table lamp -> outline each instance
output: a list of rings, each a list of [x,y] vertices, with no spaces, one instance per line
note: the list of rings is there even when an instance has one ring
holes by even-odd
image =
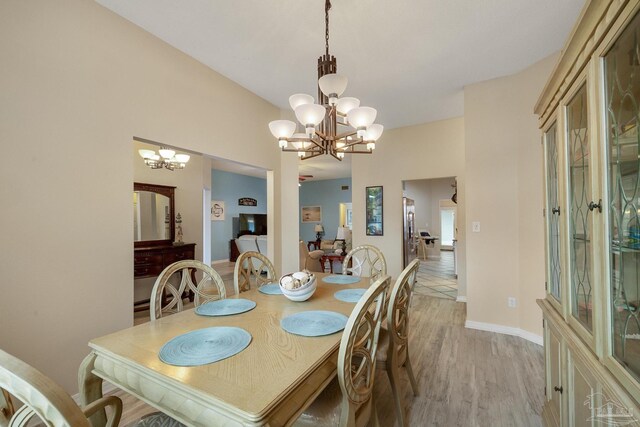
[[[341,240],[342,242],[342,255],[346,255],[346,241],[351,238],[351,231],[349,228],[345,227],[338,227],[337,236],[336,235],[336,240]]]
[[[314,230],[316,233],[316,238],[318,242],[319,242],[324,231],[322,224],[316,224],[314,228]]]

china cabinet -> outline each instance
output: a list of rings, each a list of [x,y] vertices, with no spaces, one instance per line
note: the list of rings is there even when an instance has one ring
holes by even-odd
[[[546,384],[543,417],[546,426],[621,425],[640,425],[640,132],[640,0],[594,0],[588,1],[535,108],[542,134],[544,161],[546,261],[546,298],[538,301],[544,316],[545,373]]]

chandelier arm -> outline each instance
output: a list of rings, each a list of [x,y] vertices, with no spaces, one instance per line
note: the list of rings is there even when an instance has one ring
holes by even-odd
[[[344,148],[347,148],[359,145],[366,145],[367,143],[366,141],[360,140],[356,140],[355,142],[353,141],[346,144],[345,144]]]
[[[316,152],[312,154],[301,158],[302,161],[307,160],[312,158],[317,157],[324,154],[323,152]]]
[[[357,134],[357,131],[350,131],[340,134],[334,136],[335,140],[343,139],[347,137],[352,136]],[[358,141],[362,141],[362,138],[359,137],[355,140]]]
[[[327,153],[336,159],[336,160],[341,161],[343,160],[339,157],[337,155],[334,151],[330,151]]]
[[[372,154],[373,152],[372,150],[358,151],[353,150],[351,151],[344,151],[345,154]]]
[[[316,152],[321,154],[323,153],[319,150],[315,150],[301,149],[302,150],[287,148],[282,148],[281,151],[286,152],[293,152],[298,153],[302,152],[309,153],[316,153]]]

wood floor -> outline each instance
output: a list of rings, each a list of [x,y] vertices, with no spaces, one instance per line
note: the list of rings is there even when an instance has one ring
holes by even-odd
[[[420,390],[420,396],[413,397],[405,372],[400,371],[410,426],[541,426],[541,411],[544,397],[543,360],[542,347],[517,337],[463,328],[466,315],[465,304],[443,299],[414,294],[411,310],[410,352],[412,364]],[[395,420],[388,379],[382,371],[376,378],[375,395],[382,426],[393,426]]]
[[[466,305],[448,299],[425,296],[415,292],[412,300],[410,354],[421,395],[413,397],[406,373],[401,369],[401,382],[409,426],[541,426],[541,411],[544,396],[543,367],[543,348],[521,338],[464,328]],[[382,427],[396,426],[393,402],[385,372],[381,371],[376,375],[375,392],[376,404]],[[154,409],[123,392],[112,389],[105,383],[105,391],[120,396],[124,401],[123,426]],[[137,323],[146,320],[136,319]]]

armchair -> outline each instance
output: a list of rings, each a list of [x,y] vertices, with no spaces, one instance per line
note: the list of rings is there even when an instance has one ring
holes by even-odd
[[[299,250],[300,254],[299,267],[301,270],[306,269],[313,272],[324,272],[321,264],[321,258],[324,254],[324,250],[316,250],[309,252],[306,244],[302,240],[299,243]]]

